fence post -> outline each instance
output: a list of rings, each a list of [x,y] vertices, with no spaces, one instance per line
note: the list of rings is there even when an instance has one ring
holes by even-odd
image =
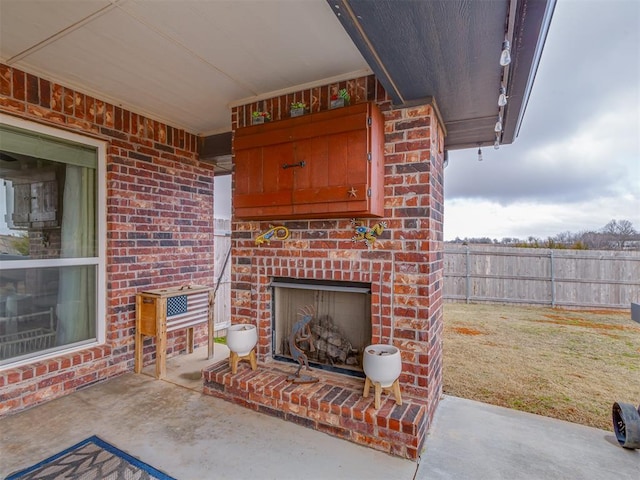
[[[550,278],[551,300],[551,306],[554,307],[556,306],[556,299],[555,282],[554,259],[554,253],[553,249],[550,249]]]
[[[470,302],[470,263],[469,258],[470,260],[470,254],[469,247],[467,244],[466,249],[465,265],[466,267],[466,303],[469,304]]]

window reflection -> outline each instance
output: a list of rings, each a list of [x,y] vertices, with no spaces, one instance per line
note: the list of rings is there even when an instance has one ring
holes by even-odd
[[[0,198],[5,208],[0,208],[0,365],[68,346],[96,340],[96,285],[98,246],[97,231],[97,148],[8,125],[0,125]]]
[[[74,344],[95,338],[95,283],[96,273],[95,266],[74,266],[68,267],[0,270],[0,364],[47,350]],[[81,282],[86,283],[86,288],[77,288]]]

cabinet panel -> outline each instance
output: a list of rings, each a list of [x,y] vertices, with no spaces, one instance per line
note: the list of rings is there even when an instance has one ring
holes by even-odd
[[[307,154],[306,167],[295,171],[292,203],[296,214],[312,213],[321,213],[323,209],[315,204],[342,203],[329,208],[327,204],[328,212],[342,211],[346,213],[357,211],[366,210],[369,166],[367,159],[367,138],[366,131],[360,130],[319,137],[304,142],[311,147],[306,149]]]
[[[27,183],[23,184],[18,184],[13,186],[14,190],[14,210],[12,216],[12,223],[16,226],[29,226],[29,218],[31,210],[31,185]]]
[[[367,103],[278,122],[240,129],[236,132],[235,149],[236,178],[233,198],[235,217],[248,219],[337,218],[348,216],[383,216],[383,128],[381,115],[376,105]],[[381,144],[372,146],[372,139]]]
[[[30,221],[33,223],[37,222],[56,221],[56,216],[57,200],[58,196],[57,185],[57,181],[48,181],[46,182],[38,182],[31,184],[31,208]]]
[[[259,149],[240,150],[236,155],[236,164],[234,198],[234,207],[241,209],[249,209],[245,213],[251,215],[277,215],[290,213],[291,194],[293,185],[293,175],[291,171],[281,172],[281,165],[292,162],[293,158],[292,151],[288,144],[278,144]]]

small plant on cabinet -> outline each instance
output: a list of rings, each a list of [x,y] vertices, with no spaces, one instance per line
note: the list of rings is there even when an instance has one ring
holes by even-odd
[[[331,108],[336,108],[345,106],[349,104],[350,100],[350,96],[347,90],[343,88],[336,93],[331,96],[331,102],[330,104]]]
[[[303,102],[292,102],[290,108],[290,115],[291,117],[295,117],[303,115],[306,111],[307,105]]]
[[[268,122],[271,120],[271,115],[269,112],[263,111],[254,111],[252,114],[252,125],[261,124]]]

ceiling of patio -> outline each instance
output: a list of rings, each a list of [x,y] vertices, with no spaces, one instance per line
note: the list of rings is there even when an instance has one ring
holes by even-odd
[[[434,97],[447,127],[447,148],[463,148],[493,142],[500,82],[506,72],[511,98],[505,113],[504,143],[511,143],[517,134],[546,31],[555,0],[497,0],[474,2],[466,0],[376,0],[220,1],[208,0],[99,0],[85,1],[45,0],[0,0],[0,61],[198,134],[209,135],[230,130],[230,106],[309,86],[375,73],[398,105],[411,105]],[[506,71],[497,64],[505,34],[512,39],[512,64]]]

